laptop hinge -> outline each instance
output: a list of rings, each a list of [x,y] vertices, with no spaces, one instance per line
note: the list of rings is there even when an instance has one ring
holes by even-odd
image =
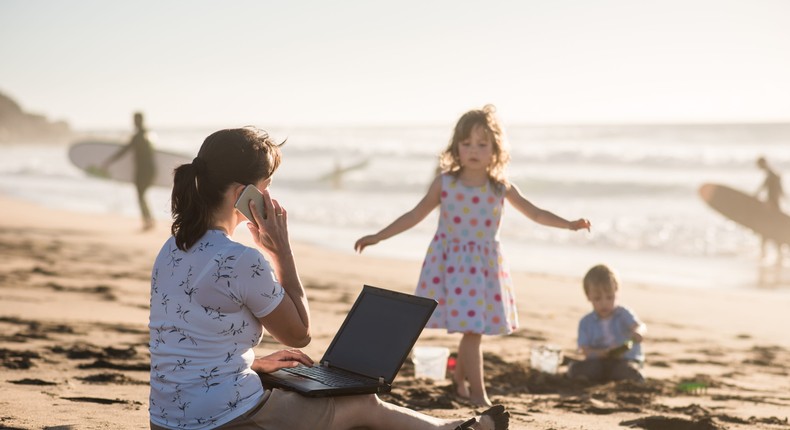
[[[330,365],[329,361],[325,361],[321,363],[321,366],[325,367],[329,367]]]
[[[379,377],[379,384],[382,385],[386,385],[385,378],[383,377]]]

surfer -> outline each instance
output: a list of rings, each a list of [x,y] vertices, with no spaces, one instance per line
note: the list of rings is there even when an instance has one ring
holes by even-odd
[[[128,144],[123,147],[108,159],[107,159],[103,165],[104,170],[130,150],[133,150],[134,168],[134,183],[137,191],[138,201],[142,216],[143,224],[143,230],[151,230],[154,226],[154,221],[145,198],[145,192],[152,184],[155,178],[156,172],[154,161],[154,150],[152,144],[147,135],[147,130],[144,125],[144,120],[142,112],[136,112],[133,117],[135,132]]]
[[[781,180],[781,176],[770,167],[764,157],[757,158],[757,167],[764,171],[766,176],[763,182],[755,194],[757,198],[765,191],[765,204],[776,211],[781,211],[780,202],[784,195]],[[781,262],[782,256],[782,243],[775,243],[777,250],[777,263]],[[762,237],[761,254],[764,259],[766,253],[766,243],[771,240]]]
[[[336,158],[334,164],[332,171],[320,177],[321,180],[329,180],[333,189],[342,189],[342,181],[343,177],[346,173],[366,167],[369,162],[369,159],[363,159],[357,162],[345,166]]]

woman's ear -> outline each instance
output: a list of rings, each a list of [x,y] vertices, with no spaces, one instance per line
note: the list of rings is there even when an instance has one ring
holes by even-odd
[[[233,194],[233,201],[236,202],[246,187],[246,185],[236,183],[232,186]]]

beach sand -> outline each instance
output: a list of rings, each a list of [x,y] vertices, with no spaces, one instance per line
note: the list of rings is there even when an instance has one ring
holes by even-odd
[[[678,289],[668,285],[622,285],[619,301],[634,310],[649,326],[644,346],[647,355],[646,384],[621,383],[592,386],[569,381],[563,376],[542,373],[529,368],[530,348],[546,344],[558,345],[572,359],[578,319],[590,309],[580,289],[581,272],[559,277],[514,272],[521,326],[512,336],[483,338],[487,383],[492,400],[510,408],[513,429],[609,429],[624,428],[667,429],[790,429],[790,344],[787,291],[730,291]],[[55,211],[0,195],[0,429],[139,429],[148,427],[148,315],[150,267],[170,227],[161,223],[152,231],[140,233],[138,219]],[[322,354],[364,283],[411,293],[421,264],[415,262],[338,253],[299,243],[293,246],[313,312],[314,340],[305,350],[317,360]],[[438,382],[415,378],[413,364],[407,360],[386,400],[444,417],[466,418],[476,410],[452,395],[449,380]],[[459,337],[435,330],[426,330],[417,344],[456,347]],[[268,335],[258,349],[262,354],[277,348]],[[236,234],[241,241],[251,243],[243,226]]]

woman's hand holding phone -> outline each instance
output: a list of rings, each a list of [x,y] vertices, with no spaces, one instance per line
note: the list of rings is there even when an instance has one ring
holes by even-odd
[[[287,227],[287,212],[277,201],[271,198],[268,190],[264,190],[261,194],[262,196],[263,208],[258,207],[255,199],[251,199],[247,202],[249,211],[253,217],[247,225],[251,233],[256,244],[273,256],[277,256],[283,253],[291,253],[290,245]]]

